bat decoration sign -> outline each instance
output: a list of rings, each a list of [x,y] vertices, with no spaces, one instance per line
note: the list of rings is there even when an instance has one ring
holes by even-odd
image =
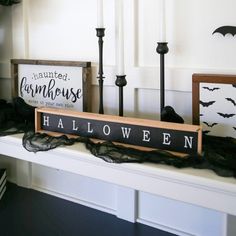
[[[230,102],[235,106],[236,106],[236,101],[231,98],[225,98],[226,100]]]
[[[213,127],[219,124],[217,123],[213,123],[211,124],[207,122],[203,121],[202,124],[203,122],[206,126],[211,127]]]
[[[212,88],[205,86],[202,88],[205,89],[209,91],[213,91],[212,92],[216,90],[217,90],[221,89],[218,87],[214,87]]]
[[[222,26],[218,28],[211,34],[219,33],[223,35],[224,36],[227,34],[232,34],[230,35],[235,36],[236,34],[236,26]]]
[[[208,107],[214,104],[216,101],[214,101],[204,102],[200,100],[200,102],[199,100],[200,104],[204,107]]]
[[[231,137],[236,138],[236,97],[236,75],[212,74],[194,74],[193,77],[193,124],[201,124],[203,128],[203,133],[209,135],[225,137]]]
[[[225,113],[217,112],[217,114],[224,118],[230,118],[235,116],[236,114],[229,114]]]

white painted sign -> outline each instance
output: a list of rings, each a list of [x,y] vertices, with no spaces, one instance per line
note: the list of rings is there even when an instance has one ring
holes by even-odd
[[[40,106],[76,110],[83,111],[83,78],[82,67],[65,66],[45,65],[35,65],[19,64],[18,69],[18,95],[23,98],[25,102],[33,106],[42,107]]]

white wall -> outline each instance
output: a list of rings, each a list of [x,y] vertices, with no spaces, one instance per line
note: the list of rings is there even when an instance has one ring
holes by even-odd
[[[93,105],[93,111],[97,113],[98,93],[97,89],[96,68],[98,57],[97,39],[95,32],[97,15],[96,0],[60,0],[35,0],[29,1],[23,0],[25,7],[23,12],[23,3],[10,7],[0,9],[0,77],[10,78],[8,61],[11,57],[20,58],[68,60],[89,61],[93,62],[93,79],[92,83]],[[229,35],[223,36],[218,34],[212,35],[213,31],[218,27],[224,25],[235,25],[235,14],[236,2],[232,0],[166,0],[167,7],[167,37],[170,51],[166,57],[166,103],[174,107],[178,113],[182,115],[187,122],[191,123],[191,79],[192,73],[199,72],[236,74],[236,38]],[[156,48],[159,35],[159,2],[155,0],[125,0],[125,68],[128,84],[124,89],[125,115],[132,116],[159,119],[159,72],[158,68],[159,58],[156,52]],[[178,229],[177,233],[200,235],[222,235],[224,227],[223,221],[224,216],[220,213],[143,193],[139,193],[137,219],[141,222],[171,231]],[[120,190],[117,186],[60,171],[33,165],[32,172],[32,187],[44,191],[100,209],[113,214],[121,210],[117,209]],[[116,72],[116,17],[115,0],[104,0],[104,19],[106,30],[106,35],[104,39],[104,70],[105,76],[104,101],[105,113],[118,114],[118,89],[114,84]],[[1,97],[10,98],[10,79],[0,79]],[[165,214],[175,207],[176,211],[173,217]],[[11,166],[17,165],[12,159]],[[11,12],[12,14],[12,28],[11,25]],[[180,218],[184,220],[176,222]]]
[[[10,97],[10,79],[9,81],[10,73],[10,65],[9,60],[12,56],[12,21],[11,8],[7,7],[0,6],[0,80],[1,78],[0,83],[1,84],[0,89],[0,98],[2,98],[9,99]]]
[[[12,21],[11,8],[7,7],[0,6],[0,61],[1,63],[6,61],[6,59],[12,56],[12,24],[11,26]]]
[[[187,123],[191,122],[191,77],[193,72],[226,73],[236,73],[236,62],[235,58],[236,52],[236,39],[230,35],[224,37],[218,34],[212,35],[213,31],[218,27],[224,25],[234,25],[235,14],[233,10],[236,4],[234,0],[221,1],[205,0],[166,0],[167,38],[170,50],[166,57],[166,104],[174,107],[178,113],[184,117]],[[25,0],[28,12],[23,19],[22,12],[23,4],[13,6],[13,57],[18,58],[26,57],[26,50],[30,58],[35,59],[80,60],[92,61],[96,67],[98,60],[98,52],[97,39],[95,32],[97,17],[96,0],[78,1],[35,0],[31,1]],[[125,68],[128,84],[125,88],[125,115],[130,116],[143,117],[157,119],[159,111],[159,72],[158,68],[159,58],[156,52],[156,46],[159,39],[159,0],[126,0],[124,4],[125,30]],[[118,89],[114,86],[116,71],[116,35],[117,31],[116,18],[115,0],[104,0],[104,23],[106,28],[104,42],[104,73],[105,77],[104,100],[105,113],[118,113]],[[94,66],[93,82],[93,111],[97,111],[97,89],[96,68]]]

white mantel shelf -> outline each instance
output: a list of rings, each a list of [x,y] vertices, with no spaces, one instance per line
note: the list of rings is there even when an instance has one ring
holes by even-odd
[[[68,147],[61,147],[45,152],[31,153],[24,149],[22,145],[22,135],[13,135],[0,138],[0,154],[12,157],[34,163],[62,170],[97,179],[122,186],[145,192],[196,205],[233,215],[236,215],[236,178],[225,178],[218,176],[211,170],[201,170],[190,168],[179,169],[170,166],[148,163],[143,164],[133,163],[128,163],[118,164],[108,163],[90,154],[83,144],[78,144]]]

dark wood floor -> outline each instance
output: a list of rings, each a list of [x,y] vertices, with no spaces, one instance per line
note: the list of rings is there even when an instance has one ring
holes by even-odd
[[[173,236],[173,235],[138,223],[133,224],[123,220],[119,219],[115,216],[105,213],[71,202],[36,191],[19,187],[11,183],[7,183],[7,190],[0,202],[0,235],[3,236],[155,236]]]

